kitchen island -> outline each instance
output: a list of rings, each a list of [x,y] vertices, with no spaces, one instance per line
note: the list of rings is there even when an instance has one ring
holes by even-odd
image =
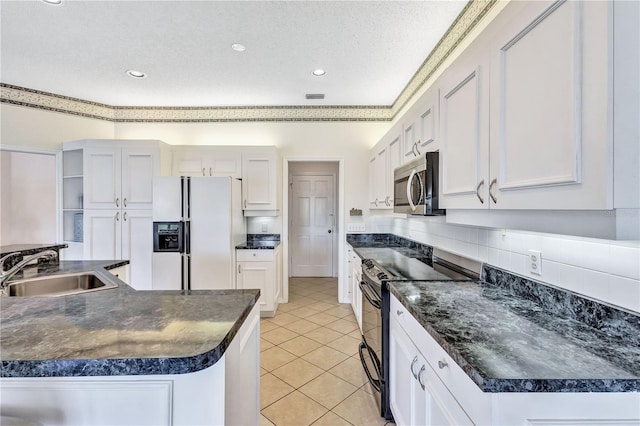
[[[256,424],[259,416],[259,290],[163,291],[136,291],[110,273],[109,269],[124,265],[121,261],[67,261],[38,271],[39,276],[93,271],[101,280],[117,283],[118,287],[62,297],[0,297],[0,346],[1,356],[0,383],[2,415],[21,417],[48,424]]]

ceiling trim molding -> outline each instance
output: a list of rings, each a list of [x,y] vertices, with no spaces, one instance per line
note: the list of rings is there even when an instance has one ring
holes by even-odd
[[[439,41],[394,102],[391,107],[394,118],[401,109],[408,103],[417,92],[440,67],[445,60],[449,57],[454,50],[476,26],[480,21],[491,9],[497,2],[497,0],[471,0],[464,8],[446,32]]]
[[[221,107],[144,107],[113,106],[12,85],[0,82],[0,102],[10,104],[116,122],[318,122],[391,121],[414,96],[495,4],[498,0],[471,0],[465,7],[396,99],[392,105],[386,106],[261,106]]]

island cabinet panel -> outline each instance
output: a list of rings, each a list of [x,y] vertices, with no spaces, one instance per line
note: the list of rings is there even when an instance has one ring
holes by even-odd
[[[172,425],[172,402],[173,386],[172,381],[164,380],[153,381],[121,380],[102,381],[93,379],[81,380],[47,379],[12,380],[2,379],[2,414],[23,418],[46,425],[123,425],[127,424],[146,425]]]

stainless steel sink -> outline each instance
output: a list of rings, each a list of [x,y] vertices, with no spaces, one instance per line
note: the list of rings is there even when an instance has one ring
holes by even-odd
[[[95,291],[113,288],[117,288],[116,284],[105,282],[93,273],[79,273],[75,274],[68,274],[21,280],[10,282],[6,288],[6,292],[7,296],[12,297],[44,296],[61,296]]]

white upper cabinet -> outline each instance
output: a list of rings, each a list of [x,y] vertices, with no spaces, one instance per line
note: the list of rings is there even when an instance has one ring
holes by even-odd
[[[153,177],[160,175],[160,149],[157,144],[146,145],[142,143],[132,142],[130,146],[124,147],[120,145],[113,147],[108,146],[88,144],[84,150],[85,159],[84,164],[84,209],[117,209],[121,208],[136,209],[152,209],[152,187]]]
[[[638,127],[637,120],[619,124],[618,116],[630,110],[638,116],[638,100],[630,96],[614,96],[614,88],[631,84],[638,88],[637,64],[623,58],[638,58],[638,37],[633,41],[622,35],[638,27],[638,6],[619,2],[542,1],[510,3],[495,20],[443,74],[438,83],[440,88],[439,137],[442,154],[442,207],[450,209],[559,210],[608,210],[617,207],[638,208],[638,201],[629,205],[614,198],[614,194],[638,193],[638,132],[628,132],[629,125]],[[617,161],[614,173],[614,152],[617,159],[631,157],[631,161]],[[636,9],[625,13],[614,13],[617,8]],[[630,80],[628,69],[634,67],[637,74]],[[617,176],[631,176],[627,179],[613,179]]]
[[[493,185],[489,194],[491,209],[613,209],[612,174],[612,141],[608,134],[609,98],[610,77],[608,73],[611,38],[608,33],[609,5],[605,2],[566,1],[562,2],[533,2],[525,5],[499,30],[491,44],[491,137],[489,186]]]
[[[199,147],[178,147],[174,149],[173,154],[172,175],[177,176],[230,176],[236,178],[242,178],[242,156],[240,147],[216,146],[203,146]]]
[[[442,183],[440,207],[448,209],[455,208],[468,208],[479,209],[488,207],[487,197],[489,157],[489,65],[488,56],[479,51],[472,46],[447,70],[441,79],[440,100],[440,134]]]
[[[242,180],[243,208],[246,215],[252,215],[251,211],[259,212],[269,211],[276,212],[277,206],[277,157],[274,149],[272,152],[242,153]]]
[[[429,91],[419,99],[414,107],[407,114],[408,118],[404,120],[403,133],[403,155],[402,162],[409,161],[421,155],[428,151],[435,151],[439,149],[439,145],[437,140],[439,109],[438,88]]]
[[[402,135],[398,128],[394,128],[370,151],[369,174],[369,192],[370,202],[369,204],[371,209],[386,209],[388,210],[393,208],[393,187],[394,169],[400,165],[403,157],[402,142]]]

